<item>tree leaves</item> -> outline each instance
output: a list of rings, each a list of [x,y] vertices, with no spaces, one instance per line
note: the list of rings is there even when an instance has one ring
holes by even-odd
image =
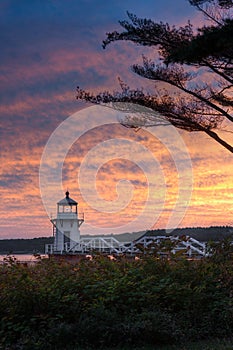
[[[107,104],[117,109],[117,102],[136,104],[151,109],[151,113],[142,113],[141,118],[137,118],[126,116],[125,120],[121,120],[122,125],[135,128],[137,130],[142,126],[147,127],[159,125],[163,119],[164,125],[168,122],[178,128],[189,131],[202,131],[233,153],[233,146],[219,136],[213,129],[219,129],[224,120],[233,122],[232,98],[233,88],[233,20],[223,14],[221,20],[217,20],[219,12],[215,14],[199,7],[207,1],[190,0],[191,5],[195,6],[212,20],[213,24],[199,28],[195,34],[190,21],[186,26],[177,28],[164,22],[157,23],[149,19],[143,19],[127,12],[129,21],[125,20],[119,22],[123,29],[122,33],[115,31],[107,34],[107,38],[102,42],[104,48],[112,42],[121,40],[130,41],[138,45],[154,47],[160,55],[160,62],[143,57],[142,65],[132,64],[132,71],[142,77],[153,81],[156,85],[154,93],[145,93],[143,89],[132,89],[120,80],[121,91],[113,92],[105,91],[95,95],[78,88],[77,93],[77,98],[88,102],[100,104]],[[231,7],[232,1],[218,1],[219,8]],[[164,85],[165,82],[169,89],[160,89],[159,84]],[[214,1],[209,0],[213,5]]]

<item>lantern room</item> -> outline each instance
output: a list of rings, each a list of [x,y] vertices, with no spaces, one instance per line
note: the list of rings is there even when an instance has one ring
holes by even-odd
[[[77,207],[78,203],[76,201],[69,197],[69,193],[68,191],[65,193],[66,197],[57,203],[57,212],[58,214],[65,213],[73,213],[77,214]]]

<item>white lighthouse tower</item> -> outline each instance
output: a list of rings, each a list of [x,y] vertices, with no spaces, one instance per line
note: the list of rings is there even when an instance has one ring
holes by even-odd
[[[81,219],[78,218],[78,204],[76,201],[69,197],[69,193],[68,190],[65,194],[65,198],[61,200],[57,203],[57,218],[50,221],[53,223],[54,233],[54,239],[53,252],[61,253],[71,251],[74,247],[80,240],[80,231],[79,229],[84,220],[83,218]]]

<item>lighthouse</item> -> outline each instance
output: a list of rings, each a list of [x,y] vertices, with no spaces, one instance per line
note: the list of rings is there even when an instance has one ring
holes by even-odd
[[[53,225],[54,239],[54,244],[53,248],[54,252],[59,252],[61,253],[65,251],[72,251],[75,246],[80,240],[80,227],[84,220],[83,217],[81,220],[78,216],[78,203],[69,196],[69,192],[67,191],[64,198],[57,203],[57,217],[51,220]]]

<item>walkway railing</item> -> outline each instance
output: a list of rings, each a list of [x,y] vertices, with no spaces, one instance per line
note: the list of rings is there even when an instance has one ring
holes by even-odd
[[[69,243],[65,243],[63,251],[56,251],[54,244],[47,244],[45,248],[45,254],[64,254],[69,253],[90,254],[93,252],[97,252],[109,254],[124,254],[135,255],[147,252],[151,253],[157,251],[158,254],[165,254],[169,251],[174,254],[180,251],[189,257],[203,257],[207,255],[206,244],[188,236],[184,236],[180,237],[176,236],[149,236],[145,235],[135,241],[127,242],[120,242],[113,237],[105,237],[81,238],[80,241],[71,247]]]

